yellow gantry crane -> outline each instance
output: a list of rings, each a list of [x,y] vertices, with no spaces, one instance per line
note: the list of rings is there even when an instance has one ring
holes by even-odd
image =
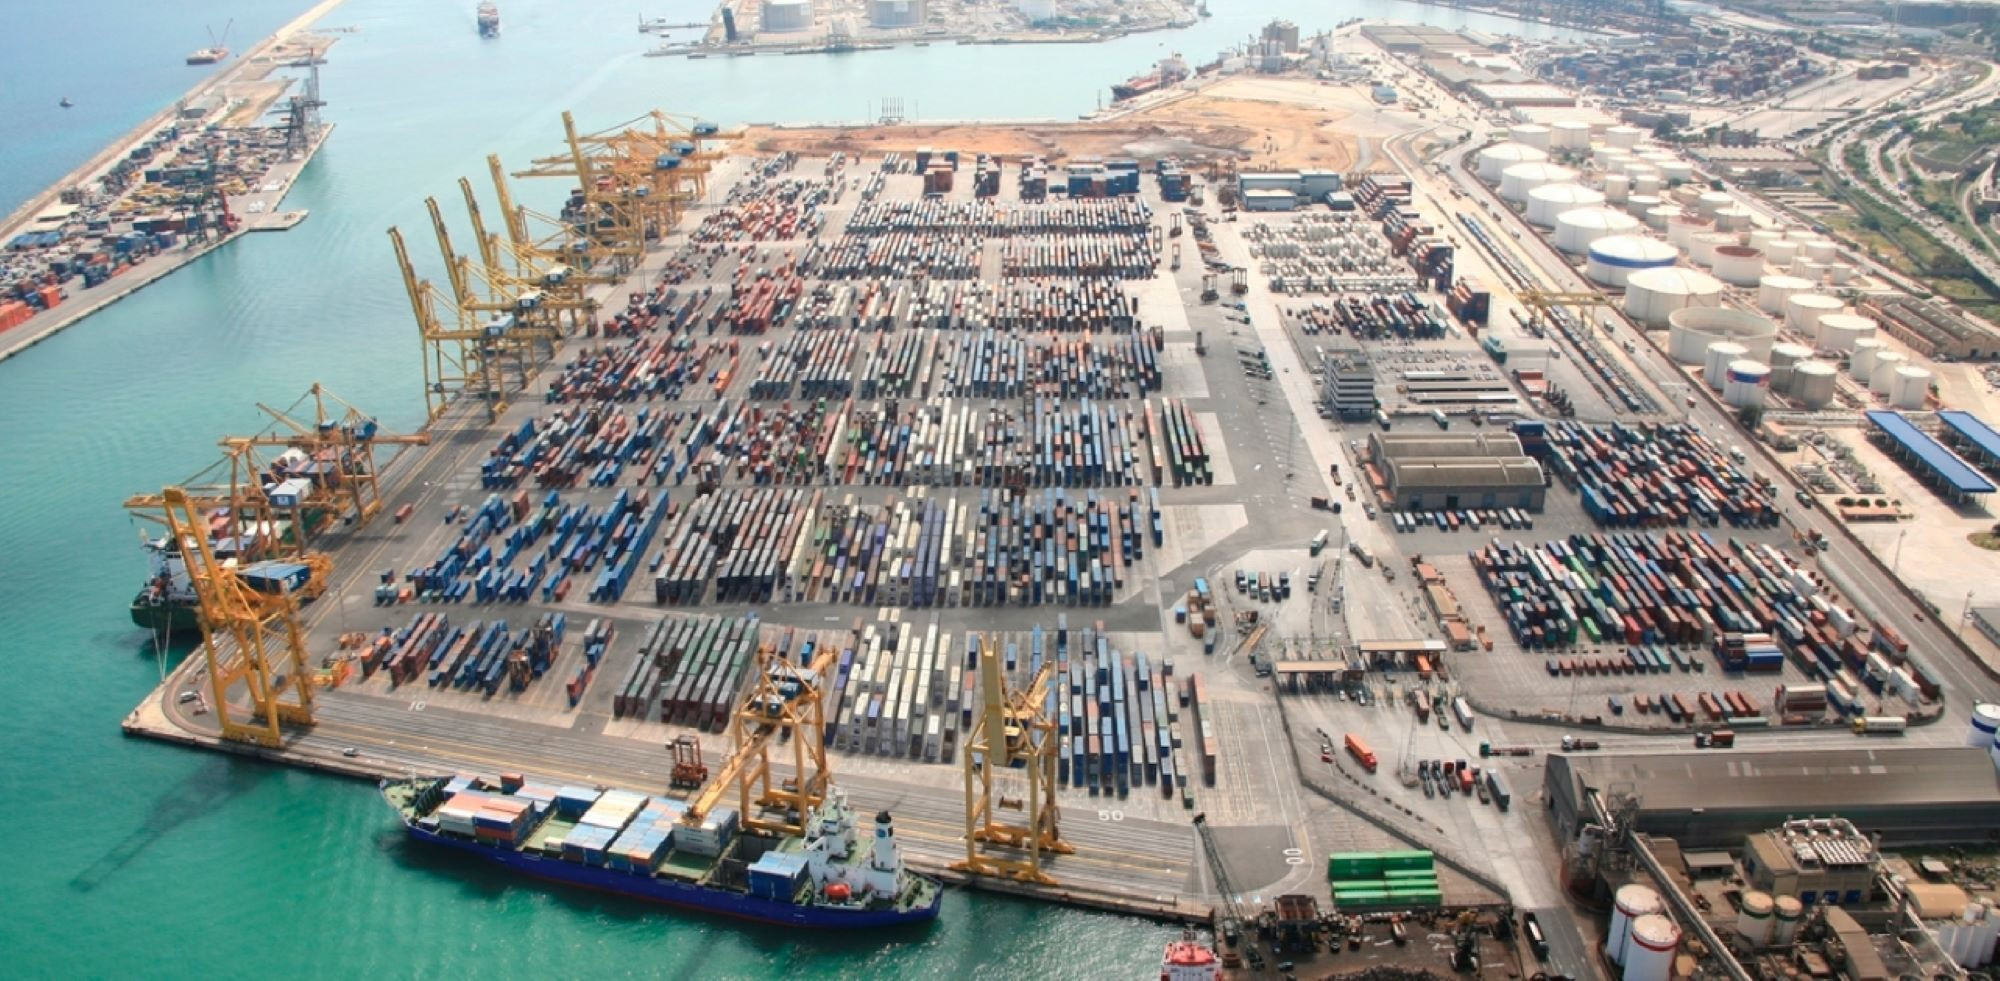
[[[198,600],[203,656],[222,737],[272,748],[283,746],[283,724],[310,725],[314,723],[312,683],[303,639],[296,617],[297,602],[289,592],[265,593],[252,588],[214,555],[206,526],[186,492],[170,486],[162,492],[163,514],[171,539],[176,542]],[[245,689],[249,714],[240,716],[231,699],[239,685]]]
[[[766,644],[758,649],[751,688],[732,718],[733,750],[712,780],[691,801],[681,820],[691,826],[699,826],[732,789],[736,792],[743,827],[776,834],[804,835],[812,813],[823,802],[832,779],[824,751],[825,716],[822,693],[828,671],[838,662],[834,648],[824,649],[809,666],[795,665]],[[773,740],[790,740],[792,778],[773,783],[769,759]]]
[[[462,176],[459,183],[474,233],[486,281],[506,295],[526,296],[538,290],[543,298],[540,308],[558,321],[558,329],[566,335],[593,327],[599,302],[587,295],[587,286],[614,281],[609,277],[588,275],[560,260],[551,260],[532,250],[518,248],[509,241],[488,233],[470,181]]]
[[[618,275],[596,272],[600,267],[590,241],[574,224],[515,203],[508,184],[507,174],[498,155],[488,155],[487,162],[509,241],[515,250],[532,255],[545,262],[565,264],[594,276],[602,283],[616,282]],[[529,228],[531,218],[536,228]]]
[[[1596,292],[1565,292],[1530,289],[1519,291],[1515,294],[1523,305],[1536,310],[1544,310],[1560,307],[1590,307],[1607,305],[1612,302],[1606,295]]]
[[[521,347],[527,360],[536,367],[553,357],[565,335],[561,315],[549,295],[538,286],[495,275],[455,251],[442,212],[435,198],[425,199],[441,254],[446,264],[454,300],[463,320],[483,321],[487,334],[500,342]]]
[[[418,278],[399,228],[388,229],[424,349],[422,358],[427,419],[433,421],[443,414],[453,397],[471,395],[487,403],[489,420],[497,420],[509,405],[507,370],[510,363],[518,380],[515,391],[526,387],[530,370],[525,350],[505,336],[504,331],[491,331],[458,306],[453,298],[442,295],[429,280]],[[453,311],[453,321],[447,324],[437,313],[441,308]]]
[[[967,858],[951,866],[954,870],[1050,885],[1057,881],[1043,869],[1044,854],[1071,854],[1075,849],[1060,836],[1056,799],[1058,739],[1057,725],[1043,709],[1055,666],[1046,661],[1024,690],[1009,690],[995,645],[981,636],[979,667],[983,709],[968,739],[964,755]],[[1010,769],[1023,769],[1028,792],[1024,802],[996,796],[995,775]],[[1007,822],[995,817],[995,808],[1021,810],[1021,822]],[[1024,858],[998,852],[995,846],[1026,853]]]
[[[252,479],[267,476],[304,483],[280,500],[265,496],[271,508],[299,511],[311,508],[364,525],[383,509],[375,447],[387,445],[414,446],[430,444],[428,434],[404,435],[380,431],[378,422],[317,382],[285,411],[257,404],[274,422],[263,434],[223,439],[232,456],[255,461],[254,447],[283,448],[276,465],[254,467]],[[298,418],[309,402],[312,411],[306,422]]]

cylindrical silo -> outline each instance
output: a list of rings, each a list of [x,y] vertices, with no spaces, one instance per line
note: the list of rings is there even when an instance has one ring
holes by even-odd
[[[1811,290],[1814,284],[1800,278],[1782,274],[1764,275],[1759,281],[1758,308],[1766,313],[1774,315],[1782,315],[1785,311],[1785,301],[1792,295]]]
[[[1633,126],[1621,125],[1608,127],[1604,134],[1605,143],[1616,148],[1630,150],[1636,147],[1645,132]]]
[[[1714,267],[1718,248],[1725,246],[1732,246],[1740,243],[1740,237],[1732,233],[1711,231],[1696,234],[1691,238],[1690,257],[1696,264],[1705,268]]]
[[[1625,210],[1643,220],[1645,215],[1650,209],[1661,206],[1664,202],[1659,196],[1650,194],[1629,194],[1623,204]]]
[[[1655,171],[1628,175],[1631,179],[1633,192],[1649,196],[1656,195],[1663,189],[1664,184],[1656,169]]]
[[[1546,161],[1547,154],[1538,149],[1514,142],[1502,142],[1482,149],[1477,156],[1477,174],[1483,181],[1498,184],[1505,169],[1520,163]]]
[[[1715,275],[1724,282],[1740,286],[1758,286],[1764,274],[1764,261],[1762,251],[1752,247],[1736,245],[1723,245],[1715,249],[1713,263]]]
[[[1804,916],[1804,909],[1802,901],[1793,896],[1778,896],[1774,903],[1774,927],[1773,944],[1779,946],[1788,946],[1794,941]]]
[[[1775,229],[1757,229],[1749,233],[1748,244],[1759,249],[1766,249],[1774,242],[1783,241],[1783,233]]]
[[[1630,178],[1622,174],[1607,174],[1604,178],[1604,200],[1613,203],[1624,203],[1630,192]]]
[[[1666,916],[1659,914],[1651,914],[1634,919],[1631,927],[1622,981],[1668,981],[1671,975],[1672,965],[1681,937],[1680,929]]]
[[[1624,964],[1626,944],[1630,936],[1633,923],[1641,917],[1660,913],[1665,907],[1660,895],[1650,887],[1636,883],[1628,883],[1618,889],[1614,895],[1614,908],[1607,936],[1606,952],[1613,963]]]
[[[1669,221],[1667,228],[1667,235],[1669,242],[1686,251],[1692,249],[1694,235],[1708,233],[1714,224],[1711,218],[1694,215],[1684,215]]]
[[[1791,273],[1812,281],[1817,284],[1824,282],[1827,267],[1825,263],[1816,262],[1800,256],[1795,258],[1790,267]]]
[[[2000,734],[2000,705],[1989,703],[1978,703],[1973,708],[1966,745],[1985,749],[1993,744],[1996,734]]]
[[[1623,168],[1632,158],[1631,151],[1606,144],[1602,144],[1593,149],[1592,160],[1598,167],[1609,173],[1622,173]]]
[[[1748,360],[1745,356],[1748,352],[1744,345],[1731,341],[1715,341],[1710,344],[1705,353],[1703,375],[1705,384],[1710,388],[1719,391],[1723,390],[1727,382],[1728,367],[1733,363]]]
[[[1653,330],[1668,326],[1668,317],[1675,311],[1690,307],[1718,307],[1726,287],[1713,277],[1699,271],[1677,267],[1640,270],[1632,273],[1627,278],[1624,310],[1627,314]]]
[[[1792,343],[1777,343],[1772,346],[1769,362],[1771,369],[1770,385],[1773,390],[1782,391],[1790,391],[1795,365],[1811,359],[1812,349],[1804,345]]]
[[[1786,300],[1786,315],[1788,323],[1795,329],[1808,336],[1818,339],[1817,326],[1820,317],[1826,314],[1839,312],[1843,307],[1842,302],[1836,297],[1815,293],[1796,293]]]
[[[1856,340],[1853,352],[1849,361],[1849,372],[1851,377],[1865,384],[1870,376],[1875,359],[1879,353],[1887,348],[1886,342],[1878,338],[1864,337]]]
[[[1723,209],[1733,206],[1735,202],[1734,198],[1726,192],[1718,191],[1708,191],[1700,194],[1695,202],[1698,213],[1705,217],[1713,218]]]
[[[1771,320],[1751,311],[1715,306],[1696,306],[1673,311],[1668,317],[1670,351],[1676,346],[1676,340],[1687,335],[1698,335],[1711,341],[1725,341],[1740,346],[1730,357],[1767,360],[1774,345],[1777,327]],[[1689,341],[1678,345],[1684,350],[1707,352],[1708,348]],[[1702,363],[1706,364],[1709,355],[1704,353]]]
[[[1856,271],[1852,263],[1836,261],[1828,264],[1826,277],[1828,282],[1833,285],[1846,285],[1852,282]]]
[[[1730,231],[1746,231],[1752,226],[1753,213],[1737,204],[1716,211],[1715,218],[1718,229]]]
[[[1768,389],[1771,370],[1768,365],[1760,361],[1745,358],[1730,362],[1725,371],[1722,393],[1725,403],[1735,408],[1762,407]]]
[[[1577,176],[1576,170],[1555,164],[1543,161],[1513,164],[1502,171],[1498,194],[1505,200],[1524,204],[1534,189],[1548,184],[1574,182]]]
[[[1799,247],[1797,242],[1789,240],[1781,240],[1772,242],[1765,247],[1767,259],[1773,266],[1787,267],[1797,258]]]
[[[1590,142],[1590,124],[1579,120],[1559,120],[1550,125],[1552,147],[1564,150],[1587,150]]]
[[[1692,163],[1676,159],[1676,160],[1661,161],[1659,165],[1663,178],[1671,185],[1680,185],[1692,179],[1693,173]]]
[[[1552,132],[1549,127],[1532,122],[1512,125],[1509,130],[1510,140],[1544,151],[1550,149],[1552,141]]]
[[[1582,207],[1589,207],[1604,203],[1607,195],[1575,183],[1553,183],[1540,185],[1528,192],[1526,214],[1529,222],[1546,227],[1554,227],[1557,214]]]
[[[1646,209],[1641,217],[1646,225],[1653,230],[1664,232],[1668,229],[1670,223],[1682,214],[1681,210],[1678,206],[1664,204]]]
[[[1870,391],[1876,395],[1886,397],[1890,395],[1892,379],[1896,370],[1908,364],[1907,356],[1896,350],[1884,349],[1877,353],[1870,369],[1867,384]]]
[[[1912,365],[1906,365],[1896,369],[1891,377],[1887,397],[1892,408],[1907,411],[1916,411],[1925,408],[1934,374],[1928,369]]]
[[[1820,349],[1847,352],[1853,351],[1858,340],[1864,337],[1873,337],[1876,331],[1876,322],[1870,317],[1845,313],[1827,313],[1819,318],[1815,343]]]
[[[1623,287],[1631,273],[1642,269],[1672,267],[1677,260],[1678,250],[1658,239],[1636,234],[1622,234],[1602,237],[1595,241],[1588,250],[1586,274],[1592,281],[1604,286]]]
[[[1810,260],[1822,263],[1830,263],[1836,260],[1838,254],[1837,245],[1830,240],[1821,238],[1802,243],[1803,254]]]
[[[1602,237],[1635,231],[1641,226],[1637,219],[1621,211],[1601,205],[1570,210],[1559,214],[1556,219],[1555,244],[1560,250],[1574,254],[1585,254],[1592,243]]]
[[[1804,408],[1811,410],[1824,408],[1831,404],[1835,396],[1837,371],[1833,365],[1818,360],[1799,363],[1793,370],[1791,393]]]
[[[1761,948],[1768,945],[1774,930],[1773,901],[1769,894],[1758,890],[1751,890],[1742,894],[1736,926],[1737,932],[1751,948]]]

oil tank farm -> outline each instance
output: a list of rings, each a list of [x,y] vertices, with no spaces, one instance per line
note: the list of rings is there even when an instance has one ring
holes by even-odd
[[[1753,247],[1740,245],[1721,245],[1715,251],[1713,263],[1715,275],[1724,282],[1739,286],[1759,286],[1765,270],[1764,252]]]
[[[1529,221],[1544,227],[1554,227],[1558,214],[1578,208],[1598,205],[1605,202],[1606,195],[1579,184],[1566,182],[1544,184],[1528,191],[1526,213]]]
[[[1489,184],[1499,185],[1504,171],[1516,164],[1546,162],[1549,155],[1544,151],[1519,143],[1509,141],[1498,143],[1483,149],[1477,154],[1477,175]]]
[[[1587,253],[1586,275],[1594,282],[1608,287],[1624,287],[1629,276],[1640,270],[1673,267],[1680,252],[1664,240],[1636,234],[1620,234],[1602,237],[1593,242]]]
[[[1759,408],[1763,406],[1771,372],[1770,367],[1763,362],[1751,359],[1738,359],[1730,363],[1726,369],[1723,396],[1726,403],[1735,408]]]
[[[1791,296],[1811,291],[1815,285],[1812,281],[1786,274],[1772,274],[1761,277],[1758,282],[1757,307],[1765,313],[1780,317],[1786,313],[1786,303]]]
[[[1843,353],[1852,352],[1858,340],[1875,336],[1877,325],[1872,318],[1852,313],[1827,313],[1820,316],[1817,324],[1816,343],[1819,348]]]
[[[1832,404],[1836,394],[1838,370],[1832,364],[1817,361],[1801,362],[1795,367],[1789,392],[1805,409],[1812,410],[1823,409]]]
[[[1527,204],[1531,192],[1546,185],[1572,183],[1580,176],[1576,170],[1561,165],[1542,161],[1520,163],[1507,167],[1502,173],[1499,188],[1501,199],[1520,204]]]
[[[1589,123],[1581,120],[1558,120],[1548,125],[1551,132],[1550,148],[1563,151],[1587,151],[1590,145],[1591,127]]]
[[[1726,287],[1713,277],[1700,271],[1678,267],[1638,270],[1627,277],[1624,307],[1625,313],[1650,329],[1668,328],[1670,314],[1683,308],[1719,307]]]
[[[1688,306],[1670,312],[1666,318],[1669,332],[1668,351],[1675,361],[1684,365],[1707,364],[1710,345],[1721,340],[1741,345],[1741,352],[1732,352],[1733,357],[1746,357],[1762,360],[1770,358],[1776,336],[1776,325],[1769,319],[1748,311],[1733,308]]]
[[[1819,334],[1818,327],[1820,318],[1828,314],[1838,313],[1845,307],[1841,300],[1831,295],[1807,292],[1792,295],[1786,301],[1786,318],[1789,325],[1795,330],[1818,341]]]
[[[1544,151],[1551,150],[1553,143],[1553,132],[1550,127],[1534,123],[1513,124],[1509,129],[1510,140]]]
[[[1887,342],[1878,338],[1868,337],[1858,339],[1849,360],[1849,372],[1851,377],[1865,384],[1869,377],[1876,357],[1885,350],[1889,350]]]
[[[1605,237],[1635,232],[1640,226],[1639,220],[1622,211],[1605,206],[1595,206],[1576,209],[1560,213],[1556,218],[1555,233],[1555,244],[1561,251],[1579,255],[1586,254],[1593,243]]]
[[[1913,411],[1924,409],[1927,404],[1934,375],[1929,369],[1912,365],[1898,367],[1892,372],[1886,397],[1891,407],[1898,410]]]

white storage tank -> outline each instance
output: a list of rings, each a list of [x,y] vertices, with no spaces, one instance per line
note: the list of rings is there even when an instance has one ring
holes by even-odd
[[[1532,123],[1523,123],[1511,126],[1509,132],[1509,140],[1545,151],[1551,148],[1552,141],[1552,131],[1548,126]]]
[[[1622,981],[1670,981],[1673,961],[1681,938],[1680,929],[1665,916],[1658,913],[1635,918],[1631,927]]]
[[[1875,336],[1877,323],[1869,317],[1847,313],[1830,313],[1819,317],[1816,343],[1819,348],[1847,353],[1854,350],[1856,342],[1862,338]]]
[[[1758,229],[1749,232],[1748,244],[1759,249],[1767,249],[1773,242],[1783,241],[1783,232],[1775,229]]]
[[[1759,281],[1758,306],[1760,310],[1773,315],[1781,315],[1785,313],[1785,302],[1790,296],[1811,290],[1814,284],[1804,279],[1782,274],[1773,274],[1761,277]]]
[[[1798,256],[1799,246],[1797,242],[1789,240],[1781,240],[1772,242],[1765,247],[1768,261],[1775,266],[1786,267],[1796,260]]]
[[[1678,206],[1664,204],[1647,209],[1642,216],[1644,223],[1653,230],[1664,232],[1668,229],[1671,222],[1682,214],[1681,210]]]
[[[1554,183],[1541,185],[1528,192],[1526,214],[1529,222],[1546,227],[1553,227],[1557,215],[1576,208],[1596,206],[1604,203],[1608,195],[1575,183]]]
[[[1621,211],[1601,205],[1570,210],[1559,214],[1556,221],[1555,244],[1560,250],[1573,254],[1584,254],[1598,238],[1635,231],[1641,226],[1637,219]]]
[[[1795,275],[1811,280],[1817,284],[1825,280],[1826,264],[1813,261],[1800,256],[1793,261],[1789,270]]]
[[[1628,168],[1628,175],[1631,179],[1634,193],[1651,196],[1656,195],[1663,189],[1663,182],[1657,172],[1630,173],[1631,168]]]
[[[1658,239],[1636,234],[1621,234],[1602,237],[1592,244],[1587,254],[1586,274],[1592,281],[1604,286],[1622,287],[1633,272],[1643,269],[1673,267],[1678,257],[1678,250]]]
[[[1891,377],[1888,395],[1889,404],[1896,410],[1915,411],[1925,408],[1933,378],[1932,372],[1928,369],[1912,365],[1906,365],[1895,369]]]
[[[1690,256],[1697,265],[1707,268],[1715,264],[1717,251],[1720,247],[1740,244],[1740,237],[1732,233],[1712,231],[1694,234],[1691,238]]]
[[[1477,156],[1477,174],[1483,181],[1496,184],[1501,180],[1503,172],[1509,167],[1522,163],[1546,161],[1548,154],[1538,149],[1514,142],[1502,142],[1482,149]]]
[[[1838,255],[1837,246],[1830,240],[1822,238],[1807,241],[1802,243],[1803,253],[1807,259],[1821,263],[1830,263],[1836,260]]]
[[[1695,202],[1698,213],[1705,217],[1713,218],[1721,211],[1734,205],[1736,200],[1726,192],[1712,190],[1700,193]]]
[[[1792,896],[1780,896],[1775,899],[1774,906],[1775,929],[1772,943],[1777,946],[1789,946],[1795,940],[1804,915],[1804,907],[1801,900]]]
[[[1624,309],[1627,314],[1653,330],[1667,327],[1669,316],[1675,311],[1690,307],[1718,307],[1725,289],[1724,285],[1707,274],[1694,270],[1677,267],[1638,270],[1627,277]]]
[[[1687,182],[1693,178],[1693,167],[1691,163],[1678,159],[1661,161],[1659,165],[1663,178],[1671,185],[1679,185]]]
[[[1886,397],[1891,394],[1891,382],[1896,370],[1908,364],[1908,357],[1900,351],[1885,349],[1878,352],[1870,368],[1867,383],[1870,392],[1876,395]]]
[[[1725,371],[1723,397],[1726,404],[1736,408],[1759,407],[1763,405],[1771,373],[1769,366],[1760,361],[1749,359],[1740,359],[1730,363]]]
[[[1837,372],[1834,366],[1825,362],[1809,361],[1800,363],[1793,370],[1791,393],[1805,409],[1814,410],[1824,408],[1832,403],[1835,395]]]
[[[1844,308],[1842,303],[1837,297],[1816,293],[1796,293],[1786,300],[1786,318],[1791,326],[1805,335],[1817,339],[1818,335],[1817,326],[1820,317],[1826,314],[1839,312]]]
[[[1746,231],[1752,226],[1753,213],[1739,205],[1733,205],[1721,209],[1714,215],[1719,229],[1731,231]]]
[[[1791,240],[1801,242],[1801,243],[1821,238],[1819,234],[1809,229],[1803,228],[1788,228],[1786,232],[1786,237]]]
[[[1851,283],[1856,273],[1855,266],[1850,263],[1837,261],[1827,264],[1826,279],[1831,285],[1846,285]]]
[[[1556,164],[1544,162],[1524,162],[1507,167],[1502,173],[1499,189],[1500,196],[1505,200],[1517,203],[1526,203],[1530,192],[1536,188],[1549,184],[1574,182],[1578,175],[1575,170]]]
[[[1764,274],[1765,265],[1762,251],[1753,247],[1738,245],[1725,245],[1717,247],[1714,254],[1714,271],[1717,277],[1727,283],[1740,286],[1758,286]]]
[[[1606,952],[1613,963],[1624,964],[1626,945],[1634,922],[1641,917],[1660,913],[1665,907],[1660,895],[1650,887],[1636,883],[1628,883],[1617,890],[1614,896],[1614,907],[1607,937]]]
[[[1698,306],[1677,310],[1668,316],[1669,350],[1676,348],[1676,340],[1686,335],[1698,335],[1710,342],[1729,342],[1740,346],[1741,350],[1730,354],[1731,358],[1767,359],[1774,345],[1777,327],[1770,319],[1750,311],[1716,306]],[[1702,355],[1695,363],[1708,363],[1708,346],[1689,341],[1679,345],[1682,352],[1698,352]],[[1716,367],[1719,379],[1720,365]]]
[[[1694,235],[1708,233],[1714,225],[1711,218],[1695,215],[1684,215],[1669,221],[1667,228],[1667,236],[1670,243],[1685,250],[1692,249]]]
[[[1794,343],[1777,343],[1772,346],[1769,358],[1771,373],[1770,385],[1775,391],[1790,391],[1795,365],[1811,359],[1813,351],[1810,347]]]
[[[769,0],[763,5],[762,30],[770,32],[795,32],[809,29],[813,23],[813,9],[811,0]]]
[[[1775,926],[1773,916],[1774,904],[1770,894],[1757,890],[1751,890],[1742,894],[1736,926],[1737,932],[1752,949],[1769,945]]]
[[[2000,706],[1992,703],[1978,703],[1973,708],[1966,746],[1988,748],[1994,743],[1996,735],[2000,735]]]
[[[1868,381],[1876,356],[1888,347],[1886,342],[1878,338],[1865,337],[1857,339],[1849,363],[1849,376],[1864,384]]]
[[[1631,151],[1606,144],[1601,144],[1593,149],[1592,158],[1596,165],[1608,172],[1622,173],[1623,169],[1633,158]]]
[[[1552,148],[1564,150],[1585,150],[1589,148],[1591,127],[1589,123],[1578,120],[1561,120],[1550,124]]]
[[[1720,391],[1726,386],[1729,366],[1733,363],[1746,360],[1747,348],[1742,344],[1730,341],[1712,341],[1704,353],[1703,381],[1709,388]]]
[[[1630,150],[1635,148],[1644,135],[1644,131],[1628,125],[1617,125],[1608,128],[1604,134],[1605,143],[1614,148]]]
[[[1653,208],[1662,206],[1664,202],[1659,196],[1648,194],[1631,194],[1623,202],[1625,210],[1643,220],[1646,213]]]
[[[1619,174],[1606,174],[1603,179],[1604,195],[1605,200],[1614,203],[1624,203],[1629,195],[1630,189],[1630,179],[1627,175]]]

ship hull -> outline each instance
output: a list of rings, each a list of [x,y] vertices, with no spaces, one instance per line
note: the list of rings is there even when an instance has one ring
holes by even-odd
[[[483,844],[430,831],[405,820],[405,828],[411,840],[461,851],[536,879],[612,893],[640,901],[717,914],[773,925],[826,929],[884,927],[927,922],[937,918],[939,905],[935,900],[926,908],[903,911],[859,909],[853,910],[800,906],[663,878],[643,876]]]
[[[165,632],[171,634],[179,634],[198,631],[199,627],[197,608],[191,605],[168,604],[160,605],[134,602],[131,607],[131,617],[134,624],[151,632]]]

